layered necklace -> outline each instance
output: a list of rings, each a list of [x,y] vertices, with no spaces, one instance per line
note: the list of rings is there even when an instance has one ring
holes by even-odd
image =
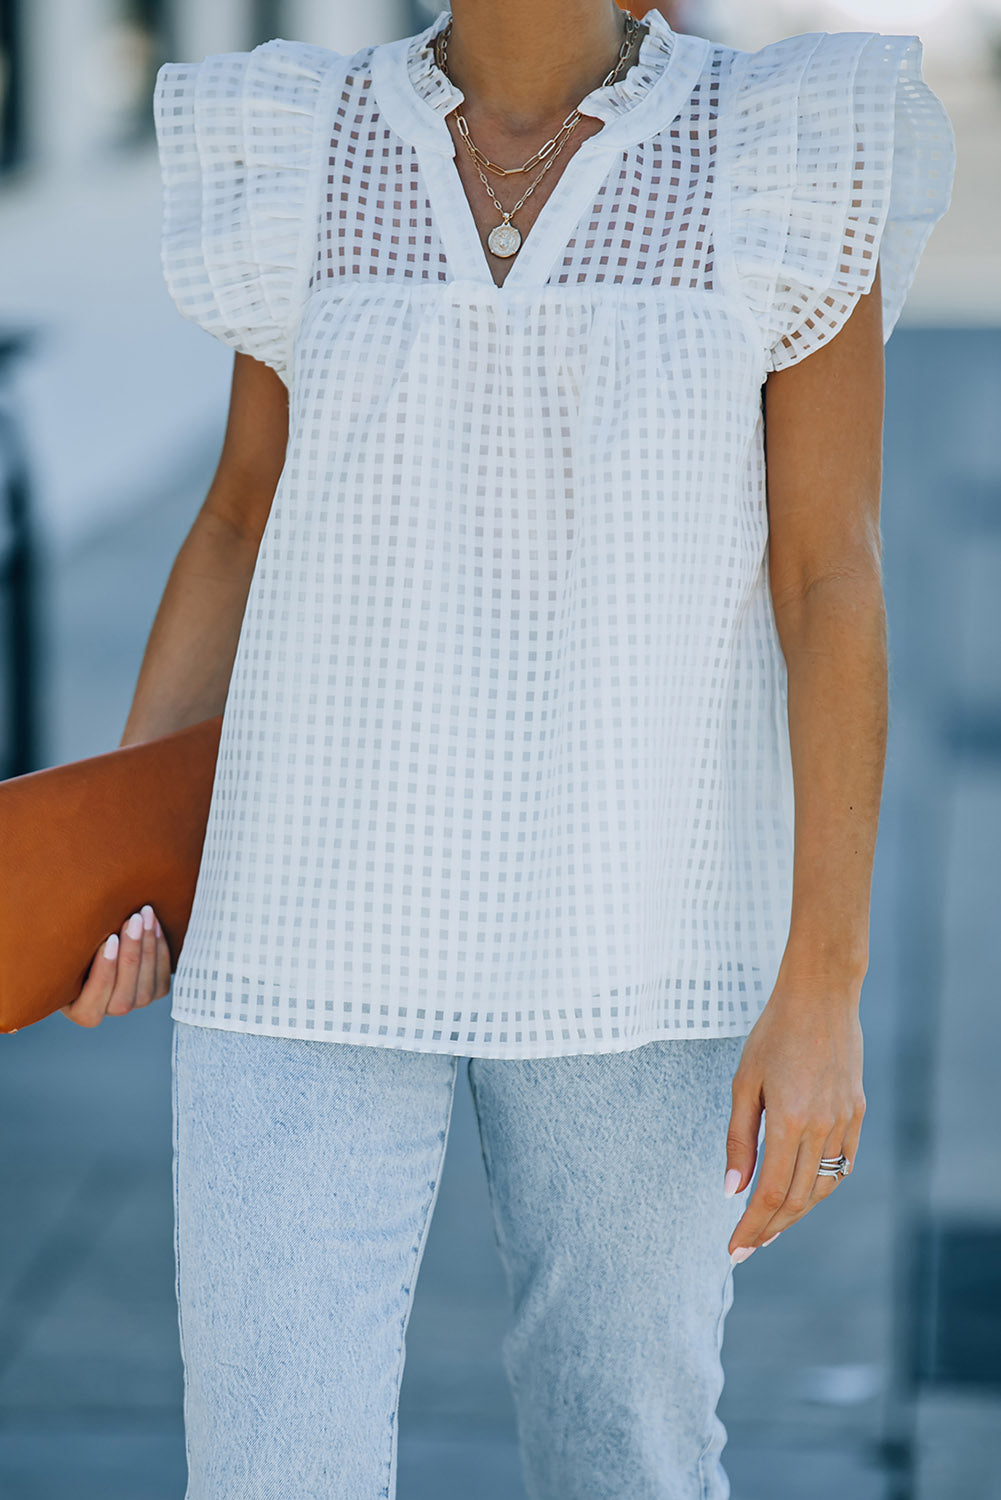
[[[471,140],[467,121],[462,113],[457,113],[456,122],[461,137],[471,154],[479,176],[502,218],[500,223],[490,230],[487,241],[490,251],[497,257],[508,258],[516,254],[522,243],[521,231],[511,222],[513,216],[526,202],[563,149],[573,130],[582,117],[579,109],[575,108],[565,119],[554,137],[545,143],[523,166],[506,169],[491,161]],[[497,198],[483,169],[505,176],[529,172],[541,163],[540,170],[518,202],[509,210],[505,210]],[[635,34],[643,28],[633,15],[625,13],[625,34],[616,63],[599,87],[604,87],[617,80],[631,51]],[[453,23],[451,18],[435,39],[435,61],[447,78],[447,46]]]

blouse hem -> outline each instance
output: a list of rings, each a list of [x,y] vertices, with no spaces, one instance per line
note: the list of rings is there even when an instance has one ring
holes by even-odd
[[[342,1034],[306,1026],[299,1030],[255,1020],[227,1019],[175,1007],[170,1012],[171,1019],[179,1022],[248,1034],[275,1036],[293,1039],[380,1047],[427,1053],[506,1060],[525,1060],[530,1058],[601,1054],[632,1051],[653,1041],[680,1040],[701,1040],[729,1036],[746,1037],[758,1016],[740,1018],[739,1026],[727,1029],[707,1028],[648,1030],[636,1035],[607,1042],[592,1040],[576,1044],[526,1045],[526,1051],[498,1051],[489,1043],[466,1043],[420,1038],[401,1038],[369,1033]],[[502,1044],[506,1049],[513,1044]]]

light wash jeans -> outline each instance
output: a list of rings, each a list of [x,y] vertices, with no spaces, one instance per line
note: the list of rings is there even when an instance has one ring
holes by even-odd
[[[446,1150],[459,1057],[312,1039],[245,1034],[174,1021],[172,1052],[176,1269],[190,1500],[393,1500],[396,1490],[398,1402],[405,1356],[405,1334]],[[514,1398],[526,1488],[531,1500],[725,1500],[731,1488],[720,1458],[727,1433],[715,1410],[724,1385],[720,1346],[734,1288],[727,1243],[747,1198],[723,1196],[730,1086],[744,1037],[660,1040],[627,1052],[538,1059],[466,1059],[500,1252],[513,1310],[501,1351]]]

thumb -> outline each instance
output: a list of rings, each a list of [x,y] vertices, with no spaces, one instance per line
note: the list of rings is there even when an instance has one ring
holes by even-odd
[[[739,1085],[735,1082],[733,1088],[733,1101],[727,1136],[727,1169],[724,1181],[724,1196],[731,1197],[748,1185],[754,1173],[761,1121],[763,1111],[758,1090]]]

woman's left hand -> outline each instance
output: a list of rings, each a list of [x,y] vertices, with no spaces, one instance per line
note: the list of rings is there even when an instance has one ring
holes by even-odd
[[[765,1114],[765,1155],[758,1182],[729,1242],[730,1253],[745,1248],[748,1254],[734,1257],[741,1261],[828,1197],[843,1178],[817,1175],[821,1158],[838,1158],[842,1153],[854,1164],[866,1103],[862,1085],[863,1041],[858,1009],[859,988],[813,979],[806,982],[780,979],[745,1043],[732,1083],[732,1109],[727,1139],[727,1188],[738,1193],[754,1175],[762,1110]]]

